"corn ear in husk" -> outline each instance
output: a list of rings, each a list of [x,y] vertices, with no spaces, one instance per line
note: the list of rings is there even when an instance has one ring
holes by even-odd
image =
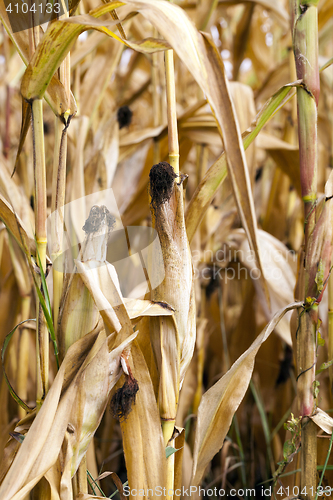
[[[152,290],[151,295],[153,301],[165,301],[175,309],[174,317],[166,318],[151,318],[151,339],[160,378],[159,385],[158,398],[161,420],[173,422],[176,416],[179,391],[194,351],[196,333],[195,318],[195,307],[193,285],[193,274],[190,250],[185,227],[182,179],[179,185],[175,180],[175,175],[171,166],[163,162],[152,168],[150,175],[151,206],[155,228],[158,234],[162,250],[163,262],[158,254],[151,254],[151,263],[150,276],[160,272],[160,266],[164,266],[165,277],[162,283]]]

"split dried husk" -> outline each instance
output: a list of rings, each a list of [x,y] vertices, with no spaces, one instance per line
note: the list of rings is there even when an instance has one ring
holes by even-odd
[[[153,301],[163,301],[171,305],[175,310],[174,316],[169,318],[151,318],[150,329],[151,341],[160,378],[159,382],[158,399],[161,418],[165,420],[174,420],[176,416],[179,391],[194,351],[196,332],[195,307],[193,284],[193,273],[191,255],[185,227],[182,179],[179,184],[174,178],[174,171],[168,164],[162,163],[153,167],[150,174],[150,190],[152,201],[152,210],[154,225],[159,237],[162,251],[162,260],[159,254],[152,253],[150,257],[150,275],[159,274],[163,265],[165,276],[163,282],[151,291]]]

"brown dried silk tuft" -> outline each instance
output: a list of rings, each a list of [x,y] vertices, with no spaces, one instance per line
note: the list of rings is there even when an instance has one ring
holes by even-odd
[[[106,223],[109,228],[113,229],[116,221],[115,218],[104,205],[100,207],[95,205],[91,209],[88,217],[83,227],[82,228],[86,234],[93,233],[99,230],[102,224]]]
[[[165,162],[160,162],[152,167],[149,174],[150,181],[150,185],[151,205],[155,209],[170,199],[173,189],[174,180],[177,176],[173,168],[169,163]]]
[[[121,129],[130,125],[131,124],[133,112],[131,110],[128,106],[123,106],[118,109],[117,115],[117,119],[119,124],[119,128]]]
[[[135,404],[136,395],[139,389],[139,386],[137,381],[131,374],[125,378],[126,380],[123,386],[117,390],[111,400],[110,408],[112,416],[117,419],[120,420],[126,419],[130,412],[132,408],[132,404]]]

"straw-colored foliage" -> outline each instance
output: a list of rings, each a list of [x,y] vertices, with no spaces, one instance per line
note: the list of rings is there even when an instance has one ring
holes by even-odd
[[[299,485],[332,486],[331,460],[333,355],[333,281],[330,277],[333,241],[332,173],[333,129],[332,0],[230,0],[147,0],[115,1],[83,0],[70,4],[69,13],[42,25],[30,26],[28,14],[20,19],[22,30],[15,31],[7,0],[0,0],[0,335],[2,370],[0,381],[0,500],[80,500],[145,496],[171,499],[188,496],[199,498],[196,486],[212,491],[215,499],[236,491],[238,498],[259,498],[264,488],[272,486],[279,498],[297,498]],[[301,443],[318,458],[308,461]]]

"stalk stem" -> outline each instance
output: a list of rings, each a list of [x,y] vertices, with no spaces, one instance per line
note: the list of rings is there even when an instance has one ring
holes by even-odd
[[[175,420],[162,420],[162,430],[165,443],[165,446],[167,446],[172,436],[174,429],[175,424]]]
[[[179,174],[179,153],[178,134],[177,123],[176,100],[175,86],[174,65],[173,50],[172,49],[165,51],[165,63],[166,83],[167,105],[168,133],[169,162],[178,176]],[[174,455],[172,455],[167,459],[166,482],[167,491],[173,490],[174,482]],[[162,421],[162,428],[165,444],[166,446],[172,437],[175,424],[175,420]],[[173,496],[166,495],[167,500],[172,500]]]
[[[30,334],[28,329],[23,327],[21,333],[20,339],[19,356],[18,364],[17,385],[17,389],[19,395],[23,401],[27,401],[28,393],[28,383],[29,379],[28,375],[29,369],[29,340]],[[21,317],[23,320],[29,317],[30,310],[31,300],[30,296],[25,296],[22,298]],[[20,406],[18,409],[19,418],[22,419],[26,415],[26,411]]]
[[[329,360],[333,359],[333,275],[331,274],[329,278],[328,285],[328,358]],[[333,394],[333,366],[329,366],[329,372],[330,386],[331,394]]]
[[[175,455],[174,453],[168,457],[167,460],[166,481],[166,497],[165,495],[166,500],[171,500],[173,499],[173,495],[169,495],[169,492],[172,492],[174,489],[174,477],[175,459]],[[173,438],[169,443],[168,445],[174,447],[175,445],[175,441]],[[174,426],[174,421],[173,424]]]
[[[160,125],[161,121],[160,85],[159,70],[159,56],[156,52],[152,54],[152,67],[151,71],[152,85],[152,94],[153,116],[153,126],[156,127]],[[155,164],[159,163],[160,159],[160,149],[158,140],[154,140],[153,147],[153,163]],[[158,31],[154,26],[153,33],[153,37],[158,39]]]
[[[171,49],[165,52],[165,62],[166,82],[167,104],[168,132],[169,156],[169,164],[173,167],[176,174],[179,174],[179,149],[178,138],[177,121],[176,102],[175,87],[174,64],[173,50]]]
[[[52,263],[62,254],[63,246],[63,234],[64,212],[66,181],[67,134],[68,120],[68,111],[64,116],[66,123],[64,128],[63,120],[59,117],[55,117],[55,141],[53,163],[52,190],[51,211],[53,215],[51,222],[52,246],[51,251]],[[57,328],[60,303],[63,286],[63,273],[56,266],[52,268],[53,276],[53,318],[55,327]],[[59,67],[59,77],[65,89],[68,103],[70,102],[70,52]],[[63,1],[64,17],[68,18],[70,16],[65,3]]]
[[[55,141],[52,186],[52,195],[51,208],[52,216],[51,223],[52,245],[51,249],[52,263],[61,256],[63,247],[63,231],[64,215],[66,172],[67,138],[67,127],[63,125],[59,117],[55,117]],[[63,272],[58,269],[58,266],[54,266],[52,270],[53,274],[53,303],[54,325],[56,326],[58,322],[59,308],[63,285]]]
[[[314,229],[316,221],[317,177],[317,108],[320,89],[318,62],[318,27],[317,0],[290,0],[290,6],[294,53],[296,66],[297,78],[303,80],[303,87],[297,89],[298,133],[299,137],[300,173],[305,222],[305,253],[304,266],[301,272],[301,279],[304,284],[302,295],[305,301],[311,291],[310,275],[311,257],[309,241]],[[308,418],[313,412],[315,408],[314,390],[316,358],[316,333],[318,317],[318,305],[316,303],[301,314],[299,329],[297,337],[297,389],[298,407],[302,418],[301,475],[301,490],[306,492],[302,498],[311,500],[315,498],[316,482],[317,450],[316,431],[315,424]]]
[[[36,237],[39,254],[43,269],[45,272],[46,264],[46,245],[47,241],[46,228],[47,206],[46,191],[46,178],[45,159],[44,140],[43,117],[43,102],[39,99],[35,99],[32,104],[32,121],[33,143],[35,178],[36,213]]]
[[[35,192],[36,204],[35,221],[36,241],[42,269],[45,273],[46,267],[46,249],[47,243],[46,226],[47,208],[46,185],[45,153],[44,146],[43,111],[43,103],[41,99],[35,99],[32,104],[32,122],[33,144],[34,169],[35,181]],[[37,398],[36,396],[37,409],[40,408],[48,390],[49,354],[49,337],[42,309],[37,297],[36,300],[37,322],[36,348],[37,356]]]

